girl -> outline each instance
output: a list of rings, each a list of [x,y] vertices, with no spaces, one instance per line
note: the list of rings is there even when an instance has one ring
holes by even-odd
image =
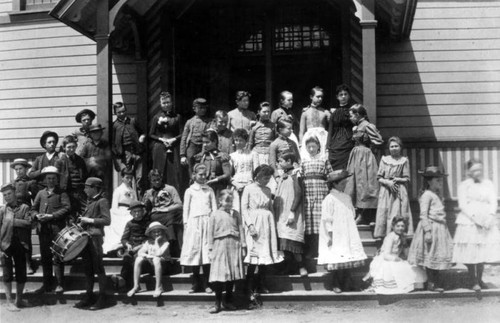
[[[207,177],[208,181],[206,182],[214,191],[217,195],[223,188],[225,190],[230,183],[231,175],[231,167],[229,157],[230,156],[218,150],[218,136],[216,132],[212,130],[208,130],[202,133],[202,139],[203,147],[201,152],[194,156],[195,163],[200,163],[206,166]]]
[[[351,121],[349,115],[349,110],[355,103],[351,98],[350,88],[344,83],[336,88],[336,97],[338,102],[334,108],[332,108],[329,123],[327,144],[326,148],[328,152],[328,157],[334,170],[346,169],[350,153],[354,146],[354,143],[352,139],[353,134],[352,129],[354,125]]]
[[[104,254],[114,251],[122,247],[121,239],[126,225],[128,221],[132,220],[132,217],[128,209],[131,202],[138,200],[136,191],[133,187],[134,175],[134,171],[130,169],[123,169],[121,172],[122,184],[115,189],[113,193],[112,203],[110,211],[111,219],[111,224],[104,227],[105,234],[104,238],[103,249]]]
[[[136,293],[140,291],[140,277],[143,264],[148,264],[148,270],[149,272],[153,266],[155,277],[155,290],[153,295],[154,299],[160,297],[163,292],[162,281],[162,275],[166,272],[167,266],[167,261],[170,261],[169,244],[167,241],[166,234],[167,228],[158,222],[152,222],[146,231],[146,236],[148,236],[148,241],[146,241],[138,252],[134,265],[134,286],[127,294],[128,297],[132,297]]]
[[[234,172],[234,175],[231,181],[231,183],[235,189],[234,202],[234,206],[236,211],[240,212],[240,197],[243,191],[244,187],[252,182],[253,162],[252,154],[247,147],[248,133],[245,129],[235,129],[233,135],[233,139],[237,150],[231,154],[230,158]]]
[[[428,291],[444,292],[444,290],[441,286],[439,271],[447,269],[451,267],[452,253],[452,240],[446,224],[446,215],[442,201],[441,193],[443,185],[443,177],[446,176],[437,166],[427,166],[424,171],[419,171],[424,178],[424,187],[419,199],[420,209],[420,221],[418,225],[409,251],[408,260],[409,264],[425,267],[428,278]]]
[[[173,104],[170,92],[160,92],[160,104],[161,110],[153,119],[149,133],[149,137],[153,140],[152,161],[152,169],[158,169],[163,175],[163,182],[167,184],[175,187],[182,192],[181,184],[180,159],[180,142],[183,126],[182,120],[180,115],[176,113]],[[169,171],[175,169],[180,170],[176,172]]]
[[[318,237],[320,226],[321,210],[321,206],[324,199],[328,194],[327,175],[331,173],[332,169],[328,160],[320,153],[321,147],[318,137],[312,136],[305,141],[305,145],[310,158],[301,163],[301,172],[303,177],[304,197],[305,238],[306,252],[304,256],[310,260],[317,257],[318,247]]]
[[[220,312],[221,308],[221,301],[224,308],[230,310],[236,309],[232,302],[232,294],[234,282],[244,278],[244,272],[243,259],[246,255],[246,245],[242,220],[240,214],[232,209],[233,201],[233,193],[229,190],[222,190],[219,199],[220,206],[219,209],[211,213],[209,221],[208,238],[208,248],[210,253],[211,267],[209,280],[215,290],[216,300],[215,307],[209,312],[214,314]],[[222,303],[222,291],[225,284],[226,297]]]
[[[275,129],[276,125],[270,121],[271,110],[269,102],[262,102],[260,105],[260,109],[258,114],[259,120],[256,125],[252,127],[250,134],[249,147],[252,151],[254,158],[253,163],[255,168],[262,164],[269,164],[269,151],[271,143],[275,140]]]
[[[279,157],[286,152],[291,152],[298,156],[298,163],[300,163],[300,159],[299,152],[297,145],[290,138],[292,131],[292,123],[285,119],[283,119],[277,122],[277,131],[279,135],[270,145],[269,165],[276,171],[278,170],[277,162]]]
[[[248,109],[251,96],[249,92],[243,91],[237,91],[235,100],[237,107],[228,113],[229,121],[229,130],[233,131],[238,128],[242,128],[250,132],[252,126],[256,119],[256,114]]]
[[[277,249],[277,241],[275,223],[270,189],[266,186],[273,175],[274,171],[269,165],[260,165],[254,172],[254,183],[246,186],[243,192],[241,205],[243,221],[246,227],[246,242],[248,249],[244,262],[248,264],[247,277],[247,287],[250,291],[254,291],[256,285],[259,293],[267,293],[268,289],[264,285],[266,269],[267,265],[278,263],[283,260]],[[258,272],[257,277],[254,277],[255,271],[258,266]]]
[[[208,286],[208,277],[210,268],[210,264],[208,246],[208,228],[209,214],[217,208],[215,195],[213,190],[206,184],[207,180],[207,169],[205,165],[201,164],[196,164],[193,170],[193,177],[194,183],[186,190],[184,200],[183,219],[185,231],[183,245],[180,260],[181,266],[191,266],[193,274],[192,277],[192,288],[189,293],[195,293],[203,290],[210,294],[211,290]],[[203,272],[204,278],[202,282],[200,279],[200,266],[203,266]]]
[[[279,164],[284,173],[277,182],[276,196],[274,200],[274,209],[277,220],[277,230],[279,239],[280,250],[284,251],[287,264],[288,272],[290,272],[292,257],[299,265],[299,271],[301,276],[306,277],[308,273],[304,265],[302,256],[304,249],[304,228],[305,224],[302,212],[302,190],[299,182],[298,173],[294,168],[294,164],[297,160],[297,156],[291,153],[285,153],[279,159]]]
[[[379,183],[381,184],[378,201],[376,217],[376,223],[374,233],[374,237],[380,239],[384,237],[390,232],[392,220],[395,216],[400,216],[407,220],[407,234],[413,236],[413,221],[408,196],[408,192],[407,187],[410,180],[410,171],[408,157],[401,156],[402,142],[399,137],[391,137],[388,141],[388,146],[390,155],[382,157],[377,175]]]
[[[383,140],[376,127],[368,121],[366,108],[361,105],[357,104],[348,109],[352,123],[356,125],[353,129],[353,139],[355,142],[355,146],[350,154],[347,169],[348,172],[354,175],[348,179],[344,192],[352,198],[353,203],[357,210],[356,222],[359,223],[365,220],[366,215],[370,214],[377,209],[377,199],[379,191],[379,184],[377,180],[378,164],[371,150],[371,146],[383,144]]]
[[[412,292],[417,284],[425,283],[426,279],[425,272],[418,267],[412,266],[405,260],[405,254],[407,250],[405,230],[407,232],[407,219],[400,216],[394,216],[391,221],[392,230],[386,235],[381,249],[379,255],[375,256],[370,265],[370,271],[365,280],[369,277],[373,278],[371,286],[376,293],[381,294],[395,294]]]
[[[311,104],[303,110],[300,121],[300,127],[299,136],[301,151],[301,158],[305,159],[309,158],[305,143],[308,138],[313,135],[319,139],[321,146],[321,155],[324,156],[325,152],[328,133],[326,129],[328,129],[328,121],[330,117],[330,112],[321,106],[323,100],[324,90],[317,86],[312,89],[310,94]]]
[[[322,206],[321,219],[319,231],[319,249],[318,264],[325,264],[327,270],[332,272],[332,284],[334,293],[340,293],[344,290],[349,289],[351,279],[349,269],[363,266],[367,257],[364,251],[354,219],[355,211],[349,196],[342,192],[346,182],[345,179],[352,175],[344,170],[337,170],[328,175],[328,181],[332,187],[330,192],[323,201]]]
[[[485,262],[496,262],[500,261],[500,234],[496,223],[497,201],[497,193],[494,184],[489,180],[484,178],[483,171],[483,165],[481,160],[473,159],[467,162],[467,172],[468,178],[459,185],[458,194],[458,199],[460,211],[456,221],[457,227],[454,239],[453,262],[462,263],[466,264],[469,274],[470,285],[473,290],[477,291],[487,287],[482,280],[482,276]]]

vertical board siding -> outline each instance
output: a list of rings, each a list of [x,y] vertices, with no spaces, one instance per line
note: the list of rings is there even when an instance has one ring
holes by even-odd
[[[161,88],[162,68],[162,59],[161,50],[162,46],[161,21],[162,10],[150,10],[147,16],[147,55],[148,61],[147,65],[148,73],[148,115],[149,117],[148,124],[151,124],[152,120],[160,108],[159,99],[159,95],[162,90]]]
[[[83,108],[96,109],[96,43],[67,26],[55,21],[45,21],[16,24],[0,25],[0,153],[26,152],[39,150],[38,137],[47,129],[51,129],[62,135],[72,133],[78,125],[74,122],[74,115]],[[135,114],[137,109],[136,94],[136,71],[133,56],[113,54],[113,102],[121,101],[126,103],[131,113]]]
[[[378,42],[377,47],[377,125],[384,135],[397,135],[404,138],[417,138],[441,141],[499,139],[500,113],[498,107],[500,100],[500,1],[435,1],[423,0],[418,1],[410,38],[401,42]]]

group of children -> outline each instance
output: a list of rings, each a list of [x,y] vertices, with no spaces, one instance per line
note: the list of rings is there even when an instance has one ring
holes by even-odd
[[[266,278],[270,265],[285,261],[285,273],[306,276],[318,263],[331,272],[333,292],[339,293],[350,288],[350,269],[364,266],[367,260],[356,224],[375,219],[374,237],[383,242],[379,255],[372,261],[367,279],[372,278],[372,288],[381,294],[413,291],[414,284],[428,281],[428,290],[443,291],[439,272],[449,268],[454,261],[468,264],[475,289],[485,286],[481,279],[484,262],[496,261],[496,257],[487,248],[500,246],[500,235],[492,217],[496,211],[496,193],[483,177],[478,160],[469,167],[473,178],[470,188],[481,184],[482,195],[468,188],[476,204],[472,207],[466,202],[460,202],[462,213],[454,245],[447,228],[441,192],[444,173],[434,165],[423,170],[424,188],[420,198],[420,221],[414,234],[407,187],[410,179],[408,158],[402,156],[403,142],[396,136],[388,140],[389,155],[381,157],[380,165],[371,149],[384,143],[375,125],[369,123],[366,108],[352,101],[348,87],[342,85],[337,88],[337,106],[329,110],[322,107],[324,91],[317,86],[311,90],[311,104],[301,112],[299,137],[295,136],[297,121],[292,112],[293,94],[286,91],[281,93],[279,109],[272,111],[269,102],[260,103],[258,115],[248,110],[250,94],[244,91],[236,92],[236,109],[229,112],[217,111],[214,120],[210,119],[207,101],[202,98],[194,99],[193,106],[194,116],[183,125],[181,118],[174,110],[171,95],[163,91],[160,96],[161,111],[154,117],[149,136],[153,143],[153,165],[148,177],[151,188],[147,190],[140,176],[142,164],[141,153],[145,140],[133,118],[129,118],[123,105],[113,106],[118,117],[113,130],[113,159],[122,176],[122,184],[114,191],[111,212],[111,225],[105,228],[104,251],[121,255],[124,261],[121,275],[112,277],[117,286],[125,286],[130,297],[140,291],[139,277],[145,269],[155,273],[156,279],[154,298],[163,293],[161,274],[168,273],[172,257],[178,257],[182,266],[192,268],[192,293],[215,291],[216,303],[212,313],[218,313],[222,307],[233,310],[232,295],[235,281],[245,279],[247,293],[267,293]],[[101,174],[110,155],[102,151],[102,127],[90,125],[95,114],[88,109],[76,117],[83,123],[80,132],[88,136],[81,158],[76,152],[78,140],[66,137],[63,143],[65,150],[52,172],[61,175],[53,181],[63,188],[69,202],[64,212],[77,219],[91,201],[86,199],[83,190],[86,176]],[[54,158],[58,135],[48,131],[40,140],[46,151],[34,164],[30,172],[33,177]],[[49,185],[40,181],[16,187],[19,201],[26,186]],[[486,200],[485,195],[489,200],[479,216],[476,206]],[[188,188],[182,165],[187,168],[191,184]],[[56,230],[46,234],[46,240],[55,239]],[[26,174],[19,173],[17,181],[22,182]],[[407,239],[413,237],[408,254]],[[56,285],[62,293],[62,280]]]

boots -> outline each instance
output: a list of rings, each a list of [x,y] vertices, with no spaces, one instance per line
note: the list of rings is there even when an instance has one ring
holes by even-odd
[[[189,291],[190,295],[192,293],[196,293],[201,291],[200,280],[199,267],[196,272],[194,268],[193,271],[191,278],[192,280],[192,286],[190,290]]]
[[[224,308],[225,309],[231,311],[236,310],[236,307],[232,304],[233,300],[233,289],[234,283],[232,282],[226,282],[225,291],[226,291],[225,298],[225,299],[222,304]]]
[[[469,280],[469,283],[471,287],[474,291],[479,291],[482,289],[481,288],[478,282],[478,276],[476,272],[476,267],[478,267],[474,264],[467,264]]]
[[[265,270],[263,266],[259,266],[257,276],[257,292],[260,294],[267,294],[269,293],[269,289],[267,288],[265,280],[266,278],[266,274]]]
[[[63,279],[64,267],[61,265],[56,264],[53,267],[54,272],[57,284],[56,289],[55,287],[55,292],[60,294],[64,292],[63,283]]]
[[[99,310],[105,308],[107,304],[106,303],[106,288],[107,278],[105,274],[99,274],[98,278],[99,290],[99,295],[97,301],[89,308],[92,310]]]
[[[203,265],[202,287],[207,294],[209,294],[213,292],[209,282],[210,269],[210,265]]]
[[[220,312],[221,311],[222,293],[222,283],[217,283],[215,287],[214,285],[216,300],[214,307],[208,312],[211,314],[216,314]]]
[[[439,271],[428,268],[426,268],[428,279],[427,291],[437,292],[441,293],[445,290],[439,286],[439,276],[440,278]]]
[[[488,287],[482,280],[483,273],[484,269],[484,264],[481,263],[476,265],[477,278],[477,282],[481,289],[488,289]]]

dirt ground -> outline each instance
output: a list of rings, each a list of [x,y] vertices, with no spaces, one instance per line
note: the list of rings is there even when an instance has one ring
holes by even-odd
[[[338,302],[330,306],[307,304],[294,305],[285,303],[280,306],[268,306],[264,305],[261,309],[230,312],[224,312],[214,315],[208,313],[210,306],[206,305],[166,305],[162,307],[157,307],[149,305],[135,306],[121,304],[99,311],[77,310],[69,304],[65,305],[43,306],[24,309],[20,312],[7,312],[3,308],[0,312],[1,323],[20,322],[24,323],[35,322],[69,322],[73,323],[84,322],[122,322],[146,323],[163,322],[213,322],[224,321],[255,322],[366,322],[449,322],[500,322],[500,297],[487,297],[480,300],[472,298],[403,300],[389,305],[380,305],[375,302]]]

